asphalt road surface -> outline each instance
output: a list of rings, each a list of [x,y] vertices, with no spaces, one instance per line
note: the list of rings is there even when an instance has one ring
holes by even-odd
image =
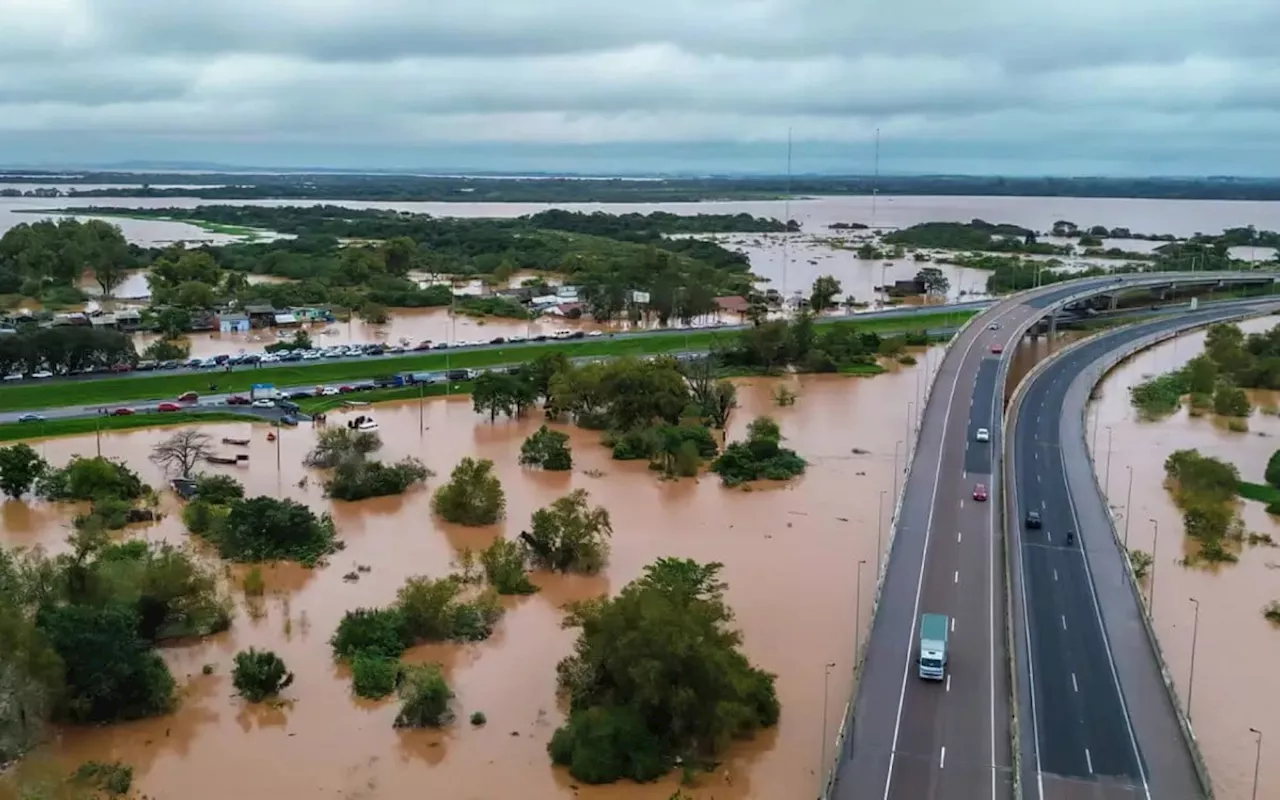
[[[1108,354],[1155,333],[1193,327],[1243,312],[1218,309],[1143,323],[1105,334],[1054,361],[1029,383],[1017,411],[1011,464],[1016,490],[1011,497],[1011,528],[1016,524],[1014,604],[1020,650],[1030,656],[1019,661],[1030,693],[1023,689],[1024,796],[1037,800],[1067,800],[1089,798],[1188,800],[1204,796],[1139,616],[1143,612],[1126,581],[1123,551],[1116,544],[1082,444],[1081,413],[1091,387],[1076,379]],[[1028,530],[1024,520],[1031,509],[1041,512],[1042,528]],[[1075,532],[1075,544],[1066,544],[1067,531]],[[1069,465],[1079,474],[1068,481]]]
[[[1153,284],[1170,278],[1185,280],[1193,276],[1146,274],[1080,280],[1021,295],[986,310],[953,341],[934,380],[912,457],[881,594],[856,691],[843,750],[838,756],[832,797],[844,800],[1002,799],[1012,797],[1011,724],[1003,602],[1003,535],[994,513],[1002,493],[999,481],[1003,392],[994,385],[1004,373],[993,345],[1009,351],[1024,330],[1054,305],[1083,292],[1103,293],[1121,283]],[[915,672],[919,615],[930,612],[946,614],[955,620],[950,642],[949,679],[939,682],[921,680]],[[990,500],[978,503],[972,494],[977,483],[986,484]],[[973,441],[976,427],[987,427],[992,435],[986,444]],[[1195,280],[1214,279],[1202,273]]]

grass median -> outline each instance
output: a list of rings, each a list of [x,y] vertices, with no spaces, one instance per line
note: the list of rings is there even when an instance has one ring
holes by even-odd
[[[151,427],[222,422],[267,422],[263,417],[225,412],[191,413],[164,413],[138,414],[124,416],[103,416],[67,419],[54,419],[37,422],[0,424],[0,443],[28,439],[90,434],[100,431],[115,431]]]
[[[374,357],[359,361],[306,363],[238,369],[230,373],[216,370],[179,374],[154,373],[120,378],[61,380],[0,386],[0,411],[19,411],[76,406],[120,405],[132,402],[170,399],[188,391],[205,392],[211,383],[217,383],[219,392],[248,392],[251,384],[264,383],[283,387],[331,384],[378,377],[404,372],[428,372],[454,368],[475,368],[522,362],[548,352],[563,352],[571,358],[598,356],[638,356],[690,350],[704,350],[732,339],[737,333],[718,331],[694,331],[685,333],[606,338],[454,350],[393,357]],[[895,333],[960,325],[975,313],[969,310],[835,323],[855,326],[858,330],[882,333]]]

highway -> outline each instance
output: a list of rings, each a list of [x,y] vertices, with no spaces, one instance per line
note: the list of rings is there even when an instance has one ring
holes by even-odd
[[[1024,796],[1040,800],[1083,798],[1190,800],[1204,796],[1155,657],[1140,626],[1142,610],[1128,585],[1122,549],[1115,543],[1102,499],[1088,471],[1093,468],[1083,451],[1082,412],[1090,389],[1076,380],[1097,361],[1152,334],[1198,326],[1247,313],[1240,307],[1213,310],[1143,323],[1100,335],[1055,359],[1026,383],[1011,430],[1012,448],[1009,466],[1016,487],[1009,497],[1011,529],[1020,530],[1013,547],[1015,628],[1025,672],[1020,676],[1024,725]],[[1039,510],[1044,524],[1036,531],[1025,527],[1026,513]],[[1076,544],[1066,545],[1066,531],[1075,531]],[[1086,476],[1068,479],[1068,465]]]
[[[994,515],[1003,495],[1000,483],[1005,364],[1002,360],[1032,324],[1075,296],[1105,293],[1122,285],[1153,285],[1166,280],[1214,280],[1216,276],[1150,273],[1080,280],[1023,293],[993,306],[974,319],[952,342],[935,377],[911,459],[877,607],[828,796],[842,800],[862,799],[891,800],[1010,798],[1013,794],[1007,646],[1005,635],[1003,532]],[[932,611],[953,617],[948,679],[940,683],[920,680],[915,673],[919,615]],[[976,502],[972,493],[979,482],[989,487],[989,501]],[[990,429],[990,442],[975,442],[973,433],[979,426]]]

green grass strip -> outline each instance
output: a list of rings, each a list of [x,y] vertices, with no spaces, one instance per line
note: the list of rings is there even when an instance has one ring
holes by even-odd
[[[447,368],[475,368],[523,362],[548,352],[563,352],[571,358],[601,356],[638,356],[690,350],[707,350],[718,342],[728,343],[737,333],[718,331],[694,331],[689,333],[590,339],[542,344],[502,346],[476,350],[436,351],[416,355],[373,357],[359,361],[303,363],[238,370],[230,373],[214,370],[183,374],[156,373],[120,378],[61,380],[0,387],[0,411],[18,411],[77,406],[117,405],[136,401],[172,399],[188,391],[205,392],[210,383],[217,383],[219,392],[247,393],[251,384],[264,383],[280,387],[334,384],[407,372],[441,371]],[[891,333],[960,325],[974,314],[971,310],[862,321],[851,323],[860,331]]]
[[[189,413],[183,412],[157,413],[65,419],[54,419],[38,422],[0,424],[0,442],[9,442],[26,439],[92,434],[96,431],[115,431],[141,428],[219,422],[267,422],[261,417],[230,412]]]
[[[1280,503],[1280,490],[1267,484],[1254,483],[1245,481],[1237,481],[1237,493],[1243,498],[1267,504]]]

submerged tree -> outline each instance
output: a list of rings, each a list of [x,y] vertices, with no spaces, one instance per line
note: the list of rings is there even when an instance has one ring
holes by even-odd
[[[149,459],[167,473],[180,477],[190,476],[196,465],[214,454],[211,436],[196,429],[192,428],[178,431],[153,447]]]
[[[280,657],[271,651],[261,651],[252,648],[236,653],[233,671],[233,685],[240,694],[251,702],[259,702],[277,695],[291,684],[294,677]]]
[[[432,501],[433,510],[447,521],[468,526],[479,526],[495,524],[505,513],[505,496],[499,479],[493,472],[493,461],[485,459],[479,461],[465,456],[453,470],[449,482],[437,490]]]
[[[522,466],[534,466],[551,471],[564,471],[572,469],[573,464],[568,435],[542,425],[536,432],[528,437],[522,444],[519,462]]]
[[[48,469],[48,464],[35,450],[24,442],[7,447],[0,448],[0,490],[9,497],[16,498],[28,492]]]
[[[587,491],[580,489],[554,501],[551,506],[534,512],[530,531],[521,532],[520,537],[530,561],[538,568],[564,572],[594,573],[603,567],[608,555],[608,540],[612,533],[611,519],[608,510],[602,507],[589,508]]]

